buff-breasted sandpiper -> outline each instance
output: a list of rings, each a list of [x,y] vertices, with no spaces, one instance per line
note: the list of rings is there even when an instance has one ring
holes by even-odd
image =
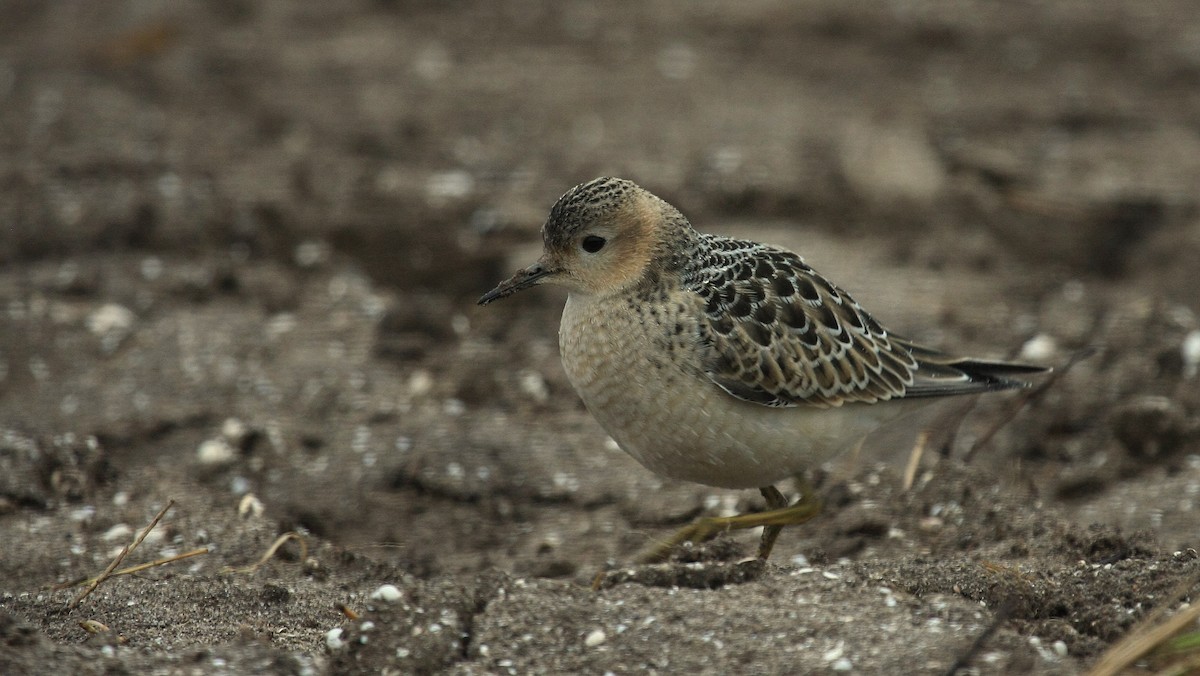
[[[678,542],[701,539],[722,529],[764,527],[758,555],[766,559],[782,526],[808,520],[821,506],[808,490],[791,506],[773,484],[800,474],[852,447],[871,431],[942,396],[971,394],[1024,387],[1014,376],[1044,371],[1039,367],[950,356],[891,334],[845,292],[816,272],[793,252],[763,244],[701,233],[674,207],[628,180],[602,177],[571,189],[555,203],[543,227],[544,255],[479,299],[481,306],[541,283],[557,284],[569,290],[559,334],[562,361],[571,384],[599,423],[626,452],[659,475],[723,488],[760,488],[769,510],[731,517],[701,519],[656,549],[651,558],[662,558]]]

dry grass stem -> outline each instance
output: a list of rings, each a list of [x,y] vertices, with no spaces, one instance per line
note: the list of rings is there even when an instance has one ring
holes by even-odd
[[[136,549],[150,532],[156,526],[166,513],[174,504],[174,500],[170,499],[164,507],[158,513],[147,527],[143,529],[136,539],[130,544],[125,546],[122,550],[99,576],[95,577],[86,589],[68,605],[68,609],[74,609],[103,582],[111,576],[113,572],[129,553]]]
[[[1182,629],[1200,618],[1200,604],[1193,605],[1164,620],[1163,618],[1176,601],[1187,595],[1200,581],[1200,575],[1188,580],[1167,597],[1165,602],[1144,620],[1123,639],[1108,649],[1089,672],[1087,676],[1114,676],[1120,673],[1161,645]],[[1170,667],[1162,673],[1174,673]],[[1178,663],[1172,667],[1179,667]]]
[[[110,577],[132,574],[154,567],[176,562],[185,559],[209,553],[209,548],[203,547],[176,555],[121,569],[111,573]],[[57,591],[92,582],[97,578],[92,578],[80,578],[70,581],[54,585],[51,589]]]
[[[302,536],[294,532],[289,532],[281,535],[276,539],[260,559],[256,563],[243,567],[227,567],[221,571],[224,573],[252,573],[256,571],[274,556],[282,545],[288,541],[293,539],[297,541],[301,548],[300,561],[307,559],[307,545]]]

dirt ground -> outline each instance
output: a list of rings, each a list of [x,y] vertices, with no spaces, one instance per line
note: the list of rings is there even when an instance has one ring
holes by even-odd
[[[1200,211],[1200,10],[1192,0],[1008,2],[577,2],[182,0],[170,3],[8,0],[0,11],[0,673],[947,673],[1079,674],[1153,610],[1179,607],[1178,586],[1200,573]],[[966,354],[1031,359],[1057,368],[1044,388],[961,403],[876,435],[859,458],[812,471],[828,509],[810,524],[785,530],[769,564],[751,562],[755,533],[722,537],[653,567],[631,564],[645,545],[698,516],[761,508],[759,495],[660,480],[615,448],[573,395],[558,362],[556,331],[563,294],[546,288],[478,309],[474,299],[535,255],[546,210],[571,185],[603,174],[630,177],[680,207],[701,230],[758,238],[798,250],[899,334]],[[84,588],[53,586],[99,574],[171,499],[175,503],[124,566],[207,548],[206,553],[107,581],[75,608],[69,604]],[[912,487],[904,489],[904,466],[921,429],[933,430]],[[301,533],[258,569],[247,571],[286,532]]]

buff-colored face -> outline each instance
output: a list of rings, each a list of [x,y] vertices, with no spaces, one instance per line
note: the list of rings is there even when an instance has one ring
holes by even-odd
[[[592,295],[605,295],[620,292],[640,280],[653,259],[657,223],[661,220],[656,199],[632,183],[615,179],[599,179],[573,189],[559,200],[543,228],[544,251],[538,261],[502,283],[479,300],[480,304],[486,304],[538,284],[549,283],[563,286],[573,293]]]

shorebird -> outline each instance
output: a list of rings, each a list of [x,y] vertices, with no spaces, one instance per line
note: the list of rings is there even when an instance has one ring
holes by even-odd
[[[539,284],[556,284],[569,290],[559,333],[561,357],[568,379],[591,413],[619,446],[650,470],[664,476],[722,488],[759,488],[769,509],[730,517],[703,517],[658,546],[645,558],[658,561],[683,541],[699,541],[722,530],[764,527],[757,555],[767,559],[782,527],[808,520],[820,511],[820,502],[803,482],[802,473],[849,449],[876,428],[946,396],[965,395],[1027,387],[1017,376],[1045,371],[1043,367],[952,356],[889,333],[846,292],[815,271],[796,253],[769,245],[697,232],[679,210],[629,180],[601,177],[570,189],[552,207],[542,230],[544,253],[534,264],[517,272],[478,300],[482,306]],[[773,484],[796,476],[803,487],[800,499],[792,505]]]

